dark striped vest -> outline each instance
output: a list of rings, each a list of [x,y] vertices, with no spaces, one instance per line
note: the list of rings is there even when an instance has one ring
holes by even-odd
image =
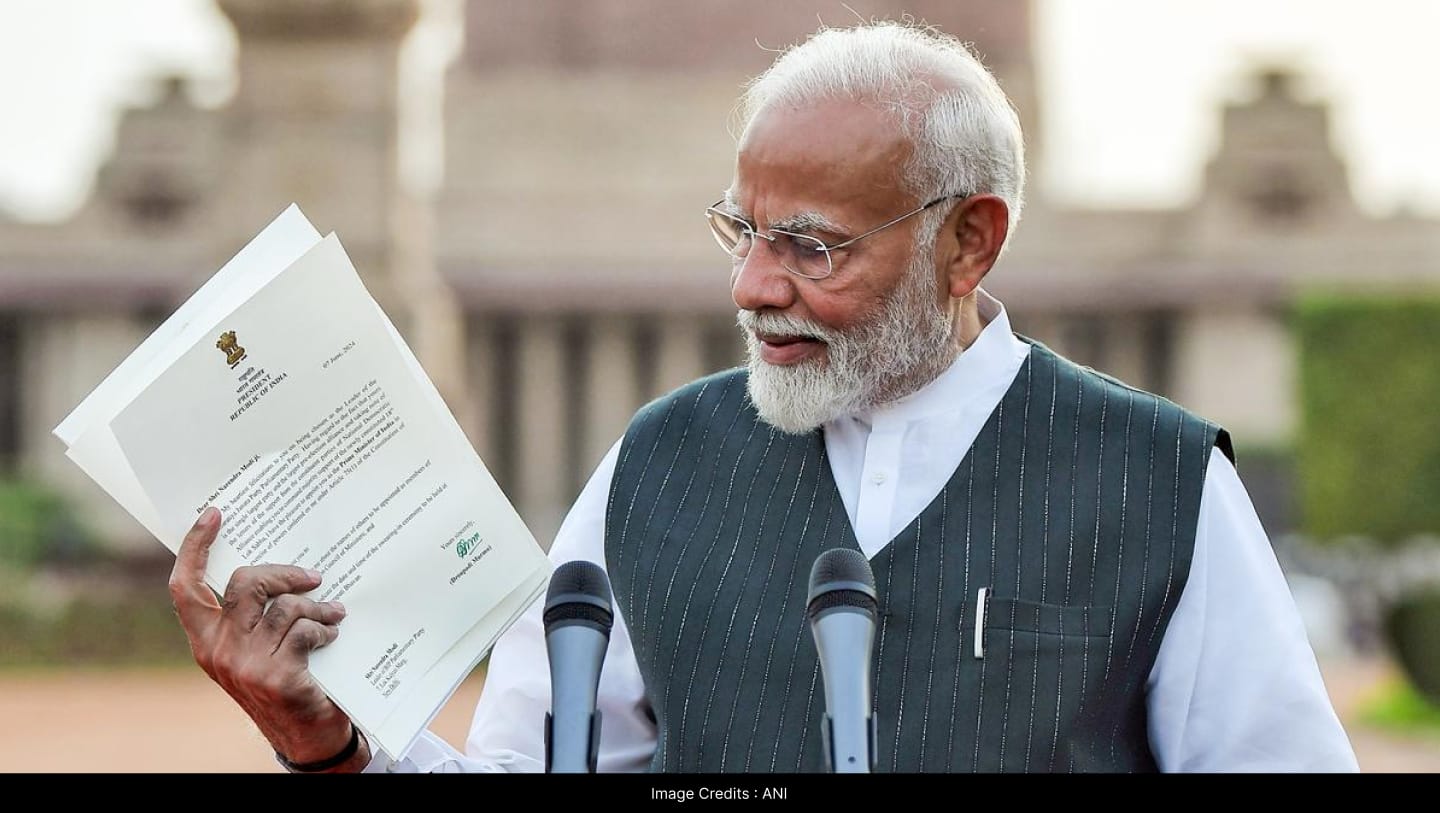
[[[1147,735],[1144,684],[1188,574],[1203,482],[1212,445],[1229,452],[1225,432],[1159,397],[1124,386],[1035,344],[1015,380],[938,497],[872,560],[880,601],[874,685],[881,771],[1154,771]],[[804,610],[810,566],[827,547],[859,547],[833,480],[821,432],[788,436],[760,421],[747,396],[743,370],[704,378],[650,404],[636,415],[623,441],[606,511],[606,557],[618,607],[628,625],[659,735],[652,769],[664,771],[818,771],[824,765],[818,724],[824,704],[820,672]],[[983,658],[976,657],[976,615],[982,617]],[[989,588],[983,613],[976,612],[979,589]]]

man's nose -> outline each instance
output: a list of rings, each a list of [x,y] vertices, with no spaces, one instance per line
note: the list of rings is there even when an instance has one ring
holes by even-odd
[[[770,240],[754,237],[752,247],[745,257],[736,264],[732,273],[732,300],[741,309],[755,311],[767,308],[785,309],[794,304],[796,293],[795,283],[796,277],[783,266],[775,245]]]

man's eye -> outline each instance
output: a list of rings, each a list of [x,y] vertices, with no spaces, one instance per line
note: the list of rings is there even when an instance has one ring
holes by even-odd
[[[828,248],[824,242],[817,238],[806,235],[797,235],[792,238],[793,243],[800,249],[807,252],[816,253],[822,253],[828,251]]]

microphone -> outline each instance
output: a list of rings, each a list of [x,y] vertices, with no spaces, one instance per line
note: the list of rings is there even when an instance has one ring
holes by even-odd
[[[812,565],[807,613],[820,661],[825,692],[826,712],[821,731],[827,769],[834,773],[872,773],[877,759],[877,730],[872,708],[872,653],[878,605],[873,572],[867,559],[859,550],[836,548],[822,552]]]
[[[577,560],[560,565],[553,573],[548,590],[543,617],[552,688],[552,705],[545,718],[546,773],[592,773],[596,771],[602,714],[596,708],[599,678],[613,622],[611,588],[604,570],[592,562]]]

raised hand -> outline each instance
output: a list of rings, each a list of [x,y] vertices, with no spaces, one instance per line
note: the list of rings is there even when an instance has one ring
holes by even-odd
[[[344,751],[353,734],[349,718],[325,695],[308,670],[308,654],[336,639],[346,609],[338,602],[317,602],[300,595],[316,588],[321,581],[320,573],[289,565],[242,566],[235,571],[220,599],[203,580],[209,553],[222,521],[218,509],[206,508],[180,545],[168,589],[197,664],[241,706],[280,755],[295,763],[320,762]],[[369,750],[363,740],[357,754],[333,770],[360,770],[369,762]]]

